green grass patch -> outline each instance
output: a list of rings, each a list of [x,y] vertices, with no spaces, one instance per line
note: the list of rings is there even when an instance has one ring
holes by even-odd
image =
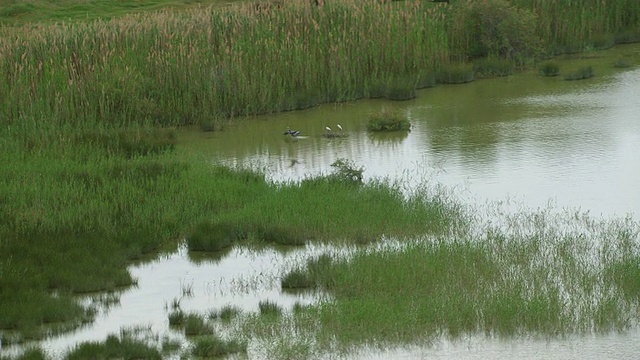
[[[129,359],[163,359],[158,349],[149,345],[145,342],[128,336],[119,337],[111,334],[104,342],[85,342],[78,345],[66,355],[66,359],[72,360],[89,359],[120,359],[124,358]]]
[[[637,241],[640,225],[630,219],[596,220],[585,214],[541,212],[521,212],[508,218],[507,226],[487,224],[482,232],[472,236],[420,241],[403,246],[357,251],[353,256],[330,258],[325,255],[322,267],[318,268],[319,262],[310,261],[305,268],[291,271],[301,273],[330,295],[331,300],[319,305],[297,309],[286,322],[288,328],[311,332],[319,343],[317,350],[322,353],[323,346],[333,346],[336,340],[347,348],[370,343],[374,338],[376,344],[420,344],[445,334],[455,339],[468,334],[484,333],[490,336],[513,337],[524,335],[554,336],[568,334],[624,330],[636,323],[639,314],[636,305],[640,295],[640,248]],[[266,329],[256,328],[256,336],[270,338],[271,331],[281,325],[255,319],[249,321],[248,327],[255,321]],[[321,328],[308,328],[309,324],[321,324]]]
[[[191,351],[191,355],[197,358],[217,358],[239,353],[246,353],[247,349],[247,343],[236,340],[230,340],[226,341],[215,335],[210,335],[197,338],[193,341],[193,345]]]
[[[407,115],[399,111],[385,109],[372,114],[371,114],[367,123],[367,130],[377,132],[384,131],[405,131],[410,130],[411,124]]]
[[[229,321],[237,317],[242,313],[241,309],[232,305],[227,305],[218,310],[213,310],[209,312],[209,319],[218,319],[224,321]]]

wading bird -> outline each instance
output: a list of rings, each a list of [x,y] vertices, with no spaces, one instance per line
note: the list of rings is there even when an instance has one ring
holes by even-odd
[[[300,131],[296,131],[292,130],[289,128],[288,127],[284,134],[285,135],[289,135],[293,137],[296,137],[300,135],[301,133]]]

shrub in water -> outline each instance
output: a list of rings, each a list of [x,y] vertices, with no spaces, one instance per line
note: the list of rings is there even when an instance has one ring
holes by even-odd
[[[362,183],[363,177],[364,167],[356,167],[355,163],[349,160],[342,158],[340,158],[330,165],[334,168],[334,173],[329,177],[332,179],[349,183]]]
[[[540,64],[539,69],[540,73],[545,76],[551,77],[552,76],[558,76],[560,73],[560,67],[558,63],[554,61],[547,61]]]
[[[371,115],[367,125],[368,130],[373,131],[387,131],[410,130],[411,125],[408,117],[404,114],[398,111],[383,110],[378,112]]]
[[[436,77],[438,83],[451,84],[456,84],[467,83],[475,80],[475,77],[473,67],[470,65],[460,63],[462,64],[452,64],[444,66],[438,71]]]
[[[594,72],[592,67],[590,66],[586,66],[588,67],[582,67],[577,70],[577,71],[567,74],[564,78],[566,80],[579,80],[586,79],[590,78],[594,76]]]
[[[619,68],[626,68],[631,66],[631,62],[629,59],[620,57],[621,58],[616,59],[615,64],[614,62],[614,67]]]

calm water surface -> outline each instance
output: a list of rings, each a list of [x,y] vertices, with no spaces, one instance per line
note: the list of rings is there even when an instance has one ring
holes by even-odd
[[[330,172],[332,163],[339,158],[345,158],[365,167],[366,178],[402,176],[410,187],[426,183],[441,184],[454,191],[464,202],[476,204],[509,200],[515,207],[544,208],[551,202],[558,208],[576,208],[606,217],[628,215],[640,220],[640,192],[637,185],[640,175],[640,68],[613,69],[613,57],[625,56],[640,64],[640,45],[617,47],[603,58],[596,56],[561,64],[569,68],[592,64],[597,75],[594,79],[574,82],[528,74],[489,80],[480,80],[464,85],[440,86],[420,91],[417,98],[408,102],[368,101],[322,106],[308,110],[242,120],[220,132],[204,133],[192,129],[180,132],[179,154],[215,163],[250,165],[265,170],[274,181],[287,181]],[[312,296],[289,295],[280,293],[279,278],[290,268],[312,254],[328,250],[310,246],[292,251],[234,249],[222,259],[192,259],[184,249],[129,269],[140,285],[119,295],[119,302],[102,312],[95,323],[71,334],[45,341],[41,345],[57,355],[80,341],[99,341],[123,327],[143,326],[162,336],[180,338],[179,333],[168,329],[168,305],[178,299],[183,310],[203,313],[229,304],[255,312],[259,301],[271,300],[289,309],[294,303],[311,303],[318,300]],[[471,337],[455,342],[442,341],[425,348],[406,348],[383,351],[364,349],[352,357],[372,359],[393,358],[482,359],[542,358],[573,359],[632,359],[640,356],[640,333],[636,328],[624,333],[545,340],[524,338],[504,340]],[[365,129],[368,114],[384,108],[406,112],[414,125],[410,133],[370,134]],[[349,137],[328,139],[321,136],[326,125],[336,130],[340,123]],[[295,140],[282,135],[287,127],[302,131],[304,136]]]

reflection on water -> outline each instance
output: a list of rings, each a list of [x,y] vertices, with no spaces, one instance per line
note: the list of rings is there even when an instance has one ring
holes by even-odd
[[[277,304],[286,309],[290,309],[295,303],[308,304],[315,302],[318,296],[311,293],[283,294],[280,289],[280,280],[282,275],[309,257],[330,250],[320,246],[308,246],[282,252],[271,249],[265,249],[258,251],[236,248],[230,251],[223,257],[215,255],[191,254],[184,248],[175,253],[144,264],[130,267],[129,271],[138,281],[138,286],[121,293],[119,303],[111,304],[98,315],[95,322],[84,328],[69,334],[44,341],[41,346],[56,357],[62,356],[70,346],[85,341],[102,341],[110,334],[118,334],[121,328],[129,328],[141,326],[161,336],[180,337],[181,332],[169,329],[168,317],[173,301],[178,299],[181,309],[188,313],[195,312],[203,315],[212,310],[218,310],[226,305],[231,305],[247,312],[256,312],[260,301],[269,301]]]
[[[305,111],[261,118],[242,123],[224,132],[205,134],[191,131],[181,134],[187,154],[195,152],[214,162],[255,166],[266,170],[275,181],[297,179],[332,171],[329,165],[339,158],[347,158],[364,167],[366,177],[392,177],[409,174],[414,185],[426,181],[434,181],[452,188],[463,188],[470,201],[482,202],[515,198],[527,207],[544,207],[552,199],[560,207],[580,208],[598,215],[640,213],[640,192],[636,188],[636,180],[640,175],[640,164],[636,154],[640,152],[640,79],[640,69],[609,74],[581,82],[570,82],[557,78],[542,78],[534,74],[480,81],[461,86],[442,86],[421,91],[418,98],[407,102],[363,101],[352,104],[327,105]],[[365,131],[367,115],[385,107],[393,107],[406,111],[412,122],[411,133],[373,135]],[[324,126],[341,123],[350,136],[345,138],[327,139],[321,136]],[[288,127],[303,131],[307,138],[293,141],[282,136],[282,130]]]

